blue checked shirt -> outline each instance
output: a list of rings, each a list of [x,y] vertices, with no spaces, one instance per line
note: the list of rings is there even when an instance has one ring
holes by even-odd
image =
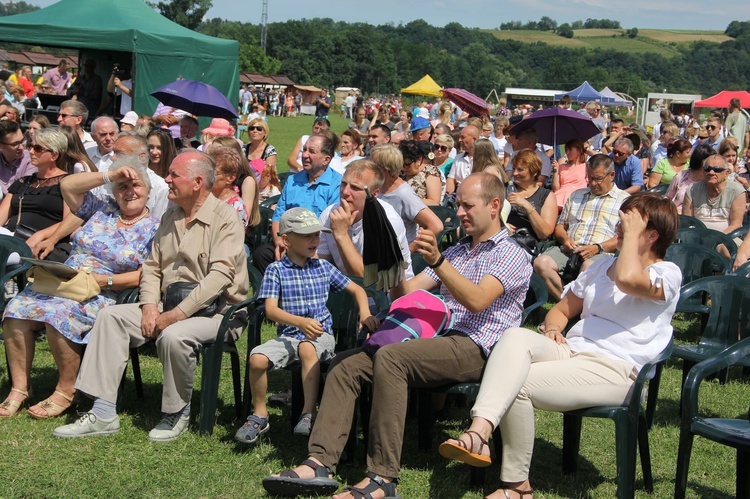
[[[440,283],[440,292],[453,314],[454,322],[452,328],[469,336],[483,351],[486,356],[508,327],[520,326],[525,298],[531,277],[532,267],[524,250],[510,239],[507,230],[503,229],[489,239],[478,244],[471,250],[471,238],[467,237],[445,251],[444,256],[459,273],[477,285],[486,274],[492,275],[500,281],[504,288],[504,293],[480,313],[473,313],[468,310],[455,299],[444,285]],[[433,270],[428,267],[423,272],[438,283],[439,279]]]
[[[262,299],[269,298],[276,298],[281,309],[291,314],[302,317],[313,318],[320,322],[325,333],[332,334],[332,318],[330,312],[326,307],[329,291],[340,292],[352,282],[333,265],[327,261],[315,258],[309,259],[304,267],[298,266],[285,255],[281,260],[273,263],[267,267],[260,289],[258,297]],[[290,325],[278,324],[277,335],[292,337],[302,340],[306,338],[299,328]]]

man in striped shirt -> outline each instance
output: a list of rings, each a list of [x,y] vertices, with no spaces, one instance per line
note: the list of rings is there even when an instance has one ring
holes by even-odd
[[[534,261],[534,271],[544,279],[550,294],[555,300],[559,300],[563,289],[561,274],[572,255],[580,253],[583,263],[580,270],[584,270],[594,261],[602,255],[615,252],[616,238],[615,228],[619,220],[619,210],[622,203],[629,194],[616,186],[614,182],[615,171],[613,159],[603,154],[596,154],[589,159],[586,171],[588,187],[574,191],[567,200],[560,215],[553,235],[560,245],[547,250]]]

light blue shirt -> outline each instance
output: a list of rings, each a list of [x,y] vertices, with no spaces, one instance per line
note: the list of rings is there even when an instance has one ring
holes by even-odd
[[[621,164],[617,164],[615,161],[615,175],[614,180],[615,184],[619,189],[624,190],[634,185],[643,186],[643,173],[640,159],[632,154]]]
[[[339,202],[342,175],[329,167],[315,182],[311,184],[306,171],[300,171],[289,178],[285,184],[271,221],[278,221],[286,210],[295,207],[301,207],[309,209],[319,217],[326,207]]]

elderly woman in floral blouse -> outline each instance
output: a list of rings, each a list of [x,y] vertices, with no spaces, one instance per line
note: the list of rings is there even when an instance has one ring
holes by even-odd
[[[404,161],[401,176],[412,188],[417,195],[427,205],[440,205],[445,193],[445,177],[439,169],[431,164],[429,157],[432,148],[429,142],[409,140],[404,140],[399,146]]]

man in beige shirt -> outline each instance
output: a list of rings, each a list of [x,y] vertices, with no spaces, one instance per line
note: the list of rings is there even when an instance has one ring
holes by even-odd
[[[91,332],[88,347],[78,375],[76,389],[93,398],[93,408],[75,422],[55,429],[53,435],[59,437],[77,437],[113,434],[119,432],[119,419],[115,411],[118,387],[131,349],[155,340],[158,355],[164,367],[164,382],[162,400],[163,418],[148,435],[150,440],[160,442],[172,441],[187,430],[197,352],[203,344],[214,340],[225,310],[246,298],[249,288],[244,246],[244,229],[233,208],[214,197],[210,192],[215,179],[214,161],[208,156],[196,150],[179,154],[171,164],[166,181],[169,187],[169,198],[174,204],[164,215],[154,239],[151,256],[144,265],[140,288],[140,304],[115,305],[101,310]],[[191,292],[171,310],[164,311],[161,304],[169,285],[177,282],[196,283]],[[243,321],[237,318],[230,327],[229,335],[236,341],[243,328]],[[208,317],[200,312],[217,299],[219,303],[218,313]]]

